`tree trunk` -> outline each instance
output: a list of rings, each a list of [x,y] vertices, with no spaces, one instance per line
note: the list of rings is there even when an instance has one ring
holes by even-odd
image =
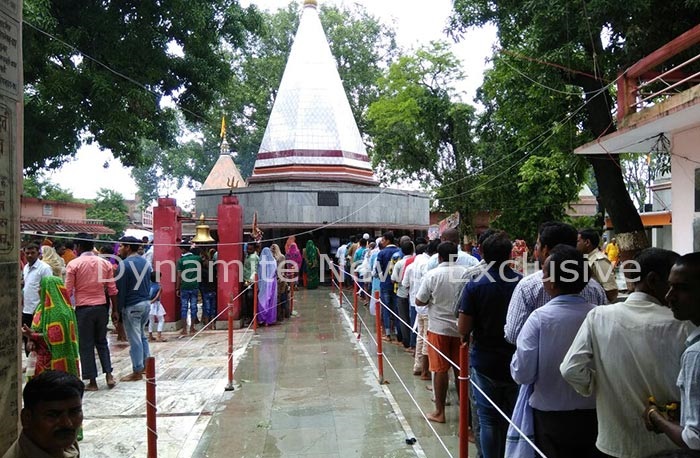
[[[586,157],[593,167],[600,195],[603,205],[609,214],[616,232],[616,236],[620,250],[621,261],[633,258],[637,252],[649,246],[649,242],[640,216],[628,192],[623,176],[619,156],[612,154],[592,155]],[[615,131],[611,110],[613,102],[607,90],[596,96],[594,91],[599,91],[602,87],[602,82],[587,78],[582,78],[581,85],[587,94],[588,127],[597,138]]]

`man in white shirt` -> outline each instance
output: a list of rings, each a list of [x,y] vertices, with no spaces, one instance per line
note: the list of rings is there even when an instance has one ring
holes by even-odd
[[[647,456],[675,446],[671,441],[646,430],[639,416],[646,406],[647,400],[652,396],[662,405],[677,401],[681,398],[676,382],[685,341],[693,327],[690,323],[676,320],[664,301],[668,290],[668,274],[679,255],[667,250],[648,248],[634,258],[639,271],[629,275],[637,277],[634,282],[634,291],[625,302],[596,308],[587,315],[560,367],[561,374],[576,391],[585,396],[595,395],[598,423],[597,449],[608,455],[623,458]]]
[[[27,262],[23,270],[23,299],[22,324],[31,327],[34,312],[40,301],[40,284],[42,278],[52,275],[52,271],[50,266],[39,259],[39,246],[34,243],[30,243],[24,249]],[[25,354],[29,353],[26,349],[27,339],[23,337],[25,349]]]
[[[425,251],[429,248],[427,244],[419,244],[416,248],[416,256],[413,262],[406,269],[402,282],[402,286],[408,291],[409,297],[409,305],[415,309],[416,313],[415,323],[413,325],[417,335],[414,359],[413,374],[421,377],[421,380],[430,380],[428,360],[428,347],[425,342],[427,334],[428,324],[428,308],[424,306],[416,306],[416,297],[421,285],[423,277],[426,271],[426,265],[431,256]]]
[[[449,242],[453,243],[459,248],[456,257],[456,264],[467,268],[475,266],[479,264],[479,260],[470,254],[465,252],[461,249],[460,236],[457,229],[448,229],[441,234],[440,239],[441,242]],[[434,254],[430,259],[427,265],[427,270],[431,270],[439,265],[438,255]]]
[[[425,274],[420,288],[415,300],[416,306],[428,306],[429,321],[428,325],[427,340],[431,345],[428,350],[429,366],[430,370],[435,373],[433,378],[436,410],[426,416],[431,421],[445,424],[445,405],[449,379],[449,370],[452,366],[457,380],[457,371],[453,365],[459,363],[459,352],[461,344],[461,338],[454,315],[454,306],[456,298],[461,290],[462,284],[461,279],[466,268],[450,260],[456,259],[457,247],[453,242],[442,242],[438,247],[439,265]]]
[[[348,247],[346,243],[341,243],[336,252],[336,256],[339,271],[338,282],[342,284],[345,277],[346,259],[347,249]]]
[[[154,252],[154,246],[146,235],[143,238],[145,251],[143,255],[147,262],[151,267],[153,270],[154,268],[153,262]]]

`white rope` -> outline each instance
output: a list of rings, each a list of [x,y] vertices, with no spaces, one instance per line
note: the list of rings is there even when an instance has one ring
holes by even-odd
[[[522,430],[505,414],[491,398],[487,396],[483,390],[469,377],[467,377],[471,385],[475,387],[496,410],[521,436],[542,458],[547,458]],[[415,333],[417,337],[423,340],[424,344],[427,344],[436,351],[454,367],[458,370],[460,370],[460,366],[452,361],[433,345],[421,336],[411,327],[411,326],[407,326]],[[380,298],[379,303],[384,307],[403,323],[407,325],[401,318],[384,304]],[[358,291],[363,289],[353,276],[350,277],[353,279],[358,286]],[[338,266],[343,272],[347,272],[342,267]],[[388,363],[388,358],[384,355],[384,356]]]
[[[397,314],[381,301],[381,297],[380,299],[376,300],[402,323],[412,330],[416,334],[417,338],[421,338],[423,342],[427,344],[432,348],[441,356],[451,364],[455,369],[459,370],[460,368],[458,364],[453,361],[448,357],[441,351],[426,339],[421,336],[413,330],[413,326],[407,323]],[[344,272],[348,272],[343,269],[343,268],[336,264],[335,264],[338,268]],[[366,292],[358,283],[358,291],[360,290]],[[356,281],[353,277],[353,281],[357,282]],[[378,318],[381,320],[381,317]]]
[[[448,455],[452,458],[452,456],[448,448],[432,424],[423,411],[421,407],[411,393],[406,385],[403,381],[395,368],[386,355],[382,356],[387,362],[405,390],[415,405],[440,444],[442,445]],[[367,334],[376,347],[377,343],[371,331],[362,317],[358,313],[358,317],[362,325],[367,330]]]
[[[229,312],[229,307],[225,307],[222,311],[211,320],[208,324],[204,326],[198,331],[194,334],[181,345],[180,345],[170,354],[165,357],[160,358],[160,360],[168,360],[174,357],[177,353],[190,344],[195,337],[196,337],[218,318],[225,313]],[[230,301],[232,302],[236,301],[240,297],[247,291],[253,287],[253,283],[243,290],[235,297]]]

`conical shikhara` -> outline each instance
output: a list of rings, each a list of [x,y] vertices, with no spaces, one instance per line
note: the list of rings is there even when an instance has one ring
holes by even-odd
[[[321,24],[315,0],[306,0],[297,32],[267,127],[257,157],[253,174],[249,179],[250,183],[290,181],[335,181],[373,185],[377,184],[368,156],[339,75],[336,64]]]

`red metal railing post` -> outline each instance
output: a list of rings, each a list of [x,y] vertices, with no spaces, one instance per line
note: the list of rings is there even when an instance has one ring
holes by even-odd
[[[258,277],[256,273],[254,277],[253,294],[253,330],[256,331],[257,329],[257,323],[258,321],[257,317],[258,311]]]
[[[155,369],[155,357],[150,356],[146,360],[146,394],[147,440],[147,458],[157,458],[157,444],[156,407],[156,392]]]
[[[459,458],[468,458],[468,451],[469,443],[468,439],[469,429],[469,380],[468,376],[469,366],[469,348],[467,344],[463,343],[460,348],[459,366],[460,364],[459,377],[460,382],[459,387]]]
[[[353,305],[354,327],[354,333],[358,333],[358,285],[356,281],[353,281]]]
[[[233,364],[233,354],[234,350],[233,343],[233,324],[234,322],[233,318],[234,314],[233,307],[233,303],[229,301],[228,308],[228,348],[227,352],[228,360],[228,383],[226,387],[225,386],[225,391],[233,391],[234,389],[233,381],[234,377]]]
[[[382,323],[381,314],[382,310],[379,291],[375,291],[374,297],[375,297],[376,326],[377,342],[378,373],[380,385],[384,383],[383,368],[383,351],[382,346],[383,342],[382,335]]]

